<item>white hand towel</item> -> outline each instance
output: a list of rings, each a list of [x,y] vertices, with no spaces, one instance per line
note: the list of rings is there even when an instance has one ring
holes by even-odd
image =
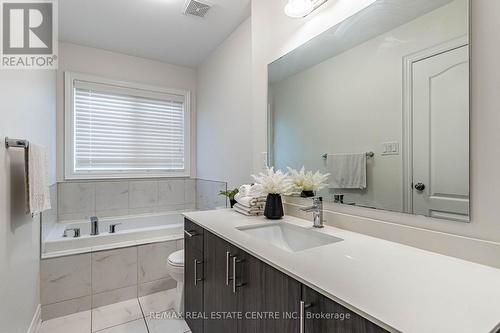
[[[245,184],[243,186],[242,184],[239,188],[238,194],[242,196],[247,196],[251,188],[251,185]]]
[[[249,207],[251,208],[242,205],[238,203],[236,203],[233,207],[233,208],[237,208],[241,210],[243,210],[250,213],[259,213],[264,211],[264,207]]]
[[[25,155],[25,170],[27,205],[27,213],[36,214],[42,212],[51,208],[49,187],[48,170],[48,160],[46,147],[30,143],[30,144]]]
[[[255,184],[251,186],[249,192],[248,190],[247,196],[255,197],[259,197],[263,195],[264,191],[263,186],[259,184]]]
[[[366,153],[360,154],[334,154],[328,155],[327,160],[328,171],[330,174],[330,178],[329,188],[336,189],[366,189]]]
[[[241,206],[237,204],[235,204],[233,208],[234,210],[235,211],[244,215],[249,216],[256,216],[261,215],[263,214],[263,210],[250,210],[246,209]]]
[[[266,199],[266,197],[264,196],[259,197],[243,196],[239,193],[235,195],[235,200],[239,203],[244,206],[251,207],[261,205],[265,205]]]
[[[262,185],[258,184],[250,185],[246,184],[239,187],[239,189],[238,194],[243,197],[249,196],[252,197],[258,197],[263,195],[263,189]]]

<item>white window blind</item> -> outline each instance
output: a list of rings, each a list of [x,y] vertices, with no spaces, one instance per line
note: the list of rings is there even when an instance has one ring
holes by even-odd
[[[142,173],[168,171],[181,171],[185,170],[186,149],[185,144],[185,96],[117,86],[74,80],[73,85],[73,173]]]

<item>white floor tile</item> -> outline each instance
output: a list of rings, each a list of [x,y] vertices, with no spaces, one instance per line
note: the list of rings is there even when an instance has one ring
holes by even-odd
[[[148,333],[148,332],[144,319],[141,319],[123,324],[105,329],[98,332],[96,333]]]
[[[69,333],[67,332],[76,333],[89,333],[91,329],[91,311],[86,311],[66,316],[49,320],[43,322],[39,333]]]
[[[177,290],[173,289],[168,290],[156,293],[139,298],[139,301],[145,316],[149,316],[150,312],[160,312],[168,310],[173,309],[175,301],[176,295],[176,291]]]
[[[140,308],[139,303],[137,299],[133,299],[127,301],[113,304],[98,308],[92,310],[92,332],[98,331],[103,329],[122,324],[142,318],[143,318],[142,312]]]
[[[172,309],[171,311],[166,311],[161,314],[161,318],[155,317],[146,316],[147,325],[150,333],[182,333],[189,332],[190,330],[187,324],[183,319],[177,318],[175,313]]]

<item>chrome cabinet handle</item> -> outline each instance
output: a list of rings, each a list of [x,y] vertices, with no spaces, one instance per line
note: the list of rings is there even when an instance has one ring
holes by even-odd
[[[300,301],[299,316],[300,321],[299,328],[299,332],[301,333],[305,333],[305,309],[309,308],[313,305],[309,304],[306,304],[304,301]]]
[[[196,232],[192,231],[190,231],[184,230],[184,234],[189,238],[191,238],[198,235]]]
[[[194,285],[196,286],[198,282],[203,280],[202,278],[198,278],[197,269],[198,265],[203,263],[203,261],[200,261],[196,259],[194,259]]]
[[[232,285],[233,293],[237,293],[237,288],[241,287],[245,285],[245,283],[237,283],[237,272],[236,274],[237,263],[241,263],[245,261],[244,260],[240,260],[235,256],[233,256],[233,275],[232,280],[233,284]]]
[[[233,257],[229,251],[227,251],[226,254],[226,286],[229,286],[232,279],[230,276],[230,258]]]

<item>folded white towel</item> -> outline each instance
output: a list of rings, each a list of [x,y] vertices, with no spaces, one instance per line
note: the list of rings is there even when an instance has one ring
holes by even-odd
[[[235,200],[239,203],[244,206],[250,207],[254,206],[265,205],[266,200],[265,196],[256,197],[248,196],[243,196],[239,193],[235,195]]]
[[[239,186],[238,194],[236,195],[247,196],[248,192],[250,191],[251,185],[246,184]]]
[[[258,197],[264,195],[262,185],[258,184],[250,185],[246,184],[241,186],[240,186],[238,194],[243,197],[247,196],[254,197]]]
[[[328,155],[327,160],[328,171],[330,174],[330,179],[329,188],[336,189],[365,189],[367,185],[366,182],[366,153],[362,153],[360,154],[336,154]]]
[[[257,213],[262,212],[264,211],[264,207],[252,207],[250,208],[242,205],[238,203],[237,203],[232,207],[234,208],[238,208],[238,209],[246,211],[250,213]]]
[[[249,210],[264,210],[265,206],[265,202],[263,203],[259,203],[255,205],[250,206],[242,203],[237,202],[238,205],[243,208]]]
[[[259,197],[264,195],[264,190],[262,185],[258,184],[253,184],[255,185],[252,185],[248,193],[247,192],[247,196],[255,197]]]
[[[42,212],[51,208],[50,199],[48,172],[48,160],[46,147],[45,147],[31,143],[28,148],[25,154],[25,170],[27,205],[26,209],[28,213],[34,214]]]
[[[240,213],[247,216],[256,216],[261,215],[263,214],[263,210],[254,210],[250,211],[246,209],[240,208],[242,207],[237,204],[235,204],[233,208],[236,212]]]

